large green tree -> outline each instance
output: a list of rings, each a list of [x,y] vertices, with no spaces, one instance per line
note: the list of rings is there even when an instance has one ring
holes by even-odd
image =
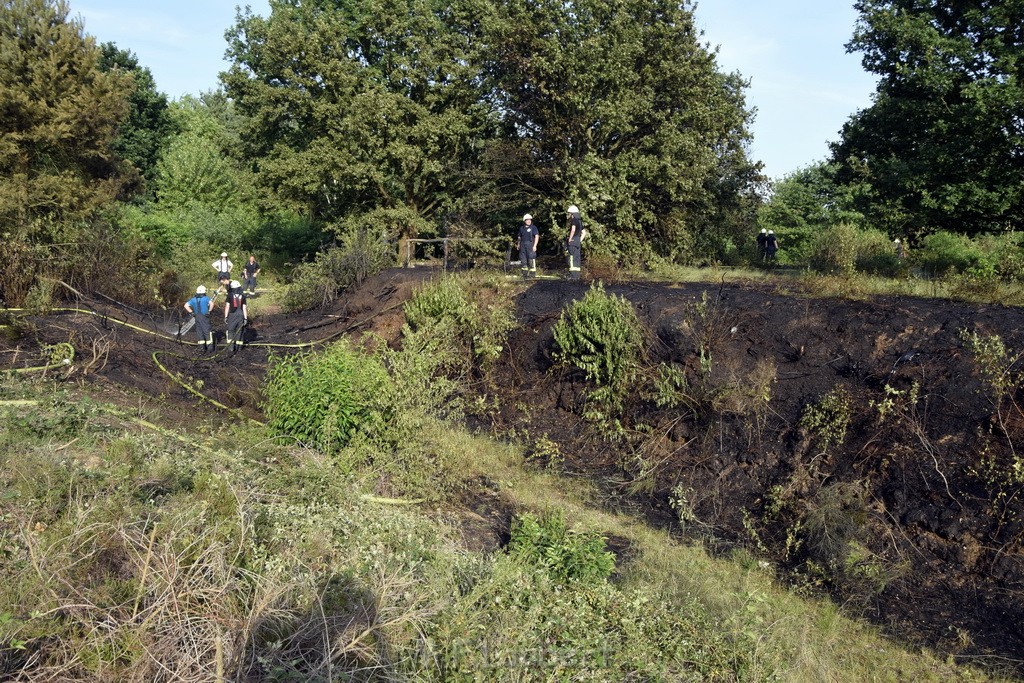
[[[839,180],[863,188],[855,193],[857,204],[870,221],[896,235],[918,235],[942,229],[970,234],[1021,228],[1024,217],[1024,62],[1024,0],[958,0],[950,3],[931,0],[862,0],[854,5],[861,14],[849,50],[862,52],[864,68],[880,77],[873,104],[853,117],[843,128],[840,142],[833,146],[834,159],[841,165]]]
[[[97,208],[113,200],[121,190],[125,168],[110,146],[127,111],[126,96],[131,78],[124,73],[104,72],[98,67],[101,55],[92,38],[84,35],[80,21],[68,19],[68,7],[62,0],[5,0],[0,8],[0,203],[0,223],[20,236],[29,236],[30,228],[86,218]]]
[[[271,12],[267,19],[242,12],[229,36],[232,67],[223,76],[227,93],[248,118],[241,136],[262,183],[274,189],[281,200],[335,227],[363,223],[384,224],[398,232],[414,233],[438,224],[441,215],[469,189],[462,168],[473,154],[475,141],[486,135],[489,116],[477,89],[480,42],[477,38],[474,0],[270,0]]]
[[[163,146],[175,130],[168,108],[167,96],[157,90],[151,71],[140,65],[135,54],[127,50],[119,49],[114,43],[108,42],[101,45],[102,56],[99,66],[105,72],[117,71],[132,76],[132,84],[128,97],[128,113],[112,144],[113,150],[122,158],[133,164],[147,181],[152,181],[155,175],[156,164]]]
[[[489,22],[487,71],[492,89],[489,94],[501,113],[506,135],[500,146],[510,151],[498,157],[518,159],[516,165],[502,167],[506,174],[491,173],[510,191],[510,198],[543,201],[559,221],[567,203],[579,204],[590,224],[597,227],[597,240],[613,252],[707,258],[724,242],[723,223],[737,219],[731,208],[740,208],[760,180],[759,168],[745,156],[751,112],[744,107],[742,78],[719,72],[714,55],[703,45],[689,6],[673,0],[511,0],[497,4]]]
[[[117,72],[104,73],[99,67],[101,55],[92,38],[84,35],[80,21],[68,19],[68,7],[62,0],[4,0],[0,7],[0,254],[0,299],[13,303],[21,302],[46,271],[81,287],[109,279],[109,268],[117,262],[113,253],[119,244],[96,215],[122,193],[126,181],[137,177],[133,168],[120,160],[111,145],[127,112],[126,94],[130,87],[130,76]]]

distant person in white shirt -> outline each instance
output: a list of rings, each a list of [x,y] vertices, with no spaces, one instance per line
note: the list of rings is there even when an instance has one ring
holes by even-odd
[[[218,272],[218,281],[226,279],[230,280],[230,274],[234,264],[227,258],[227,252],[222,252],[219,259],[215,261],[211,264],[213,269]]]

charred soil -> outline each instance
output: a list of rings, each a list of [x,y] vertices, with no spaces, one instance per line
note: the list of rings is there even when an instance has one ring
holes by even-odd
[[[964,342],[964,330],[988,339],[997,334],[1009,350],[1024,350],[1024,312],[1015,308],[907,298],[854,301],[805,297],[750,284],[611,284],[605,289],[630,301],[647,329],[647,357],[619,411],[616,429],[594,417],[593,389],[580,372],[557,363],[552,328],[566,306],[585,295],[589,283],[540,280],[525,288],[515,301],[518,324],[497,367],[478,384],[478,390],[499,397],[495,409],[469,416],[470,425],[502,437],[515,434],[537,458],[598,480],[609,496],[686,535],[698,535],[712,548],[746,547],[773,561],[795,585],[827,593],[899,637],[963,657],[991,657],[1020,669],[1024,656],[1024,506],[1018,449],[1024,448],[1024,416],[1016,381],[1000,394],[986,381],[976,356]],[[423,271],[393,270],[372,278],[326,311],[254,316],[242,348],[220,346],[211,354],[173,340],[177,317],[152,315],[93,300],[76,306],[92,313],[59,312],[11,319],[0,344],[4,367],[39,365],[39,346],[70,341],[78,354],[72,368],[47,372],[61,379],[116,386],[125,400],[185,426],[223,413],[202,402],[167,374],[238,411],[222,419],[260,418],[260,390],[270,353],[297,353],[313,342],[372,332],[388,342],[397,341],[403,320],[402,306],[425,276]],[[490,507],[478,520],[480,536],[502,537],[507,518]],[[684,381],[673,402],[658,392],[667,367]],[[1008,363],[1005,376],[1016,378],[1019,369]]]

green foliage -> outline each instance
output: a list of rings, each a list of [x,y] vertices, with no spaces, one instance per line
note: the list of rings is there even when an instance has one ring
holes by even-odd
[[[567,197],[583,206],[596,248],[638,262],[656,254],[679,260],[716,261],[751,228],[762,177],[746,151],[752,113],[744,101],[745,82],[736,74],[723,74],[698,35],[690,7],[662,0],[621,0],[578,4],[417,0],[362,0],[352,3],[274,4],[267,19],[244,11],[229,34],[231,67],[225,76],[226,91],[249,120],[241,135],[247,155],[254,160],[260,184],[294,210],[308,210],[314,219],[341,231],[380,213],[404,218],[387,224],[391,237],[436,233],[442,225],[464,224],[471,233],[492,233],[527,207],[553,232],[561,231]]]
[[[273,5],[267,19],[244,11],[229,34],[229,55],[234,63],[224,76],[228,95],[250,119],[241,135],[246,149],[255,161],[260,182],[295,209],[308,210],[313,218],[340,229],[350,220],[378,210],[404,210],[416,219],[400,226],[406,236],[435,225],[443,212],[450,210],[457,197],[469,194],[464,167],[472,165],[478,140],[487,140],[493,127],[488,107],[476,92],[481,69],[478,53],[486,47],[478,39],[480,6],[472,2],[442,3],[429,0],[363,0],[345,4],[322,2]]]
[[[805,262],[811,257],[813,244],[819,234],[837,225],[860,225],[864,219],[853,208],[848,188],[836,182],[836,164],[821,162],[788,175],[774,185],[771,197],[758,211],[758,222],[760,227],[774,230],[785,243],[786,247],[779,255],[787,262]],[[755,245],[749,239],[746,243],[751,252]]]
[[[850,396],[841,386],[827,393],[816,403],[812,403],[805,406],[801,414],[800,427],[818,438],[823,451],[827,451],[830,446],[842,445],[845,441],[848,427],[851,417],[852,404]]]
[[[529,566],[543,568],[556,582],[567,583],[571,582],[590,583],[604,581],[610,576],[615,566],[615,555],[605,549],[605,539],[600,534],[579,532],[568,528],[563,516],[558,511],[549,511],[538,517],[530,513],[519,514],[513,522],[508,552]]]
[[[924,237],[921,246],[915,251],[915,260],[925,271],[934,276],[941,276],[950,271],[957,272],[963,272],[978,264],[981,259],[981,252],[973,241],[966,235],[941,231]]]
[[[132,85],[128,98],[128,115],[120,127],[112,145],[113,150],[122,158],[134,165],[149,183],[154,179],[156,164],[165,141],[176,131],[169,112],[167,97],[156,90],[156,84],[149,69],[140,65],[135,54],[127,50],[121,50],[112,42],[101,44],[102,56],[99,67],[104,72],[116,71],[131,74]]]
[[[405,305],[406,322],[412,331],[422,331],[443,336],[450,334],[458,345],[468,351],[471,364],[475,363],[485,371],[491,369],[504,350],[508,333],[515,325],[511,302],[507,294],[508,284],[485,278],[472,278],[445,276],[418,290]]]
[[[80,284],[106,281],[111,272],[109,266],[94,273],[93,253],[106,257],[104,241],[115,248],[122,247],[117,236],[97,227],[98,216],[123,192],[128,192],[135,172],[114,154],[111,146],[127,111],[126,96],[132,80],[126,73],[104,73],[99,66],[101,54],[78,20],[69,20],[67,4],[61,0],[13,0],[0,5],[0,98],[4,112],[0,120],[0,248],[4,254],[4,272],[0,282],[0,299],[17,306],[39,275],[56,276]],[[116,258],[122,270],[133,254]]]
[[[736,74],[721,74],[712,55],[700,41],[690,6],[659,0],[588,1],[571,4],[519,1],[499,3],[486,23],[488,94],[502,104],[504,127],[513,132],[492,144],[494,164],[485,164],[485,197],[497,206],[543,205],[541,213],[561,217],[566,197],[578,204],[594,236],[594,248],[638,260],[658,255],[681,261],[711,262],[720,260],[729,236],[736,241],[751,230],[755,189],[762,178],[745,151],[751,113],[744,101],[745,82]],[[699,107],[678,107],[679,102],[701,102]]]
[[[843,128],[841,141],[833,146],[833,159],[841,165],[839,180],[854,189],[856,205],[873,224],[889,233],[914,236],[935,231],[998,232],[1019,224],[1024,216],[1024,167],[1018,161],[1024,135],[1020,122],[1024,111],[1024,85],[1021,81],[1022,44],[1016,30],[1022,20],[1017,3],[965,3],[954,6],[910,0],[861,0],[854,5],[861,14],[848,50],[862,53],[863,67],[880,78],[872,105],[854,115]]]
[[[91,37],[85,36],[80,20],[69,20],[67,4],[61,0],[12,0],[0,6],[0,99],[5,104],[1,127],[4,143],[0,148],[0,224],[15,235],[31,242],[67,242],[69,235],[57,231],[69,222],[90,218],[98,208],[110,203],[119,194],[125,169],[111,152],[111,145],[127,112],[126,96],[132,80],[127,74],[103,72],[100,68],[101,53]]]
[[[268,370],[264,406],[270,427],[280,433],[312,445],[327,453],[334,452],[349,442],[358,430],[366,430],[371,422],[386,417],[370,410],[370,404],[377,393],[389,380],[386,370],[379,364],[345,342],[337,342],[328,347],[323,353],[294,355],[277,359]]]
[[[395,256],[393,248],[379,232],[365,231],[353,231],[342,236],[338,245],[317,253],[313,261],[296,266],[284,302],[286,309],[296,311],[328,305],[336,299],[339,293],[350,287],[359,285],[367,278],[395,264]]]
[[[580,299],[567,306],[554,326],[553,333],[557,348],[555,356],[561,363],[575,367],[583,371],[588,379],[600,387],[612,388],[613,396],[625,389],[633,374],[644,348],[643,328],[631,304],[623,297],[606,293],[602,284],[598,282]]]

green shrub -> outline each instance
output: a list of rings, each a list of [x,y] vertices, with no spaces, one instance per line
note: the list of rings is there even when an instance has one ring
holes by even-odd
[[[976,244],[967,236],[944,232],[937,232],[925,237],[915,254],[915,262],[924,270],[932,276],[941,276],[950,271],[957,272],[963,272],[978,264],[982,258],[982,253]]]
[[[509,547],[509,554],[523,561],[528,565],[543,568],[554,580],[564,583],[574,581],[588,583],[606,580],[615,568],[615,555],[607,551],[604,537],[595,533],[584,533],[569,529],[561,513],[550,511],[539,517],[527,512],[518,516],[513,522]]]
[[[871,229],[858,231],[855,238],[855,269],[859,272],[892,277],[898,274],[901,264],[897,256],[894,245],[886,234],[878,230]]]
[[[299,265],[294,272],[284,300],[285,309],[296,311],[327,305],[334,301],[340,292],[351,286],[357,286],[369,277],[395,264],[394,250],[382,235],[368,231],[354,231],[344,235],[339,246],[329,248],[317,254],[312,262]]]
[[[851,416],[851,400],[844,388],[840,387],[825,394],[819,402],[806,405],[800,418],[800,426],[813,435],[818,437],[821,443],[822,450],[826,450],[832,445],[840,445],[845,441],[847,430]]]
[[[418,290],[405,305],[406,322],[412,332],[449,338],[466,352],[467,366],[477,362],[484,371],[490,369],[503,351],[508,333],[515,325],[511,299],[504,293],[504,283],[499,284],[485,279],[445,276]]]
[[[643,328],[632,306],[625,298],[607,294],[599,281],[587,293],[584,298],[573,302],[562,313],[553,330],[557,350],[554,357],[562,363],[573,366],[585,372],[587,379],[600,386],[609,387],[616,393],[627,385],[641,357],[644,344]]]
[[[857,230],[853,226],[843,223],[831,227],[820,233],[810,246],[808,264],[812,270],[823,273],[849,275],[855,271],[857,254]]]
[[[271,428],[279,433],[293,437],[303,443],[314,445],[324,452],[333,452],[348,443],[358,429],[368,427],[371,421],[382,419],[381,415],[371,412],[369,407],[373,399],[389,381],[386,370],[379,363],[343,341],[331,345],[321,353],[301,354],[277,359],[268,370],[264,405]]]

